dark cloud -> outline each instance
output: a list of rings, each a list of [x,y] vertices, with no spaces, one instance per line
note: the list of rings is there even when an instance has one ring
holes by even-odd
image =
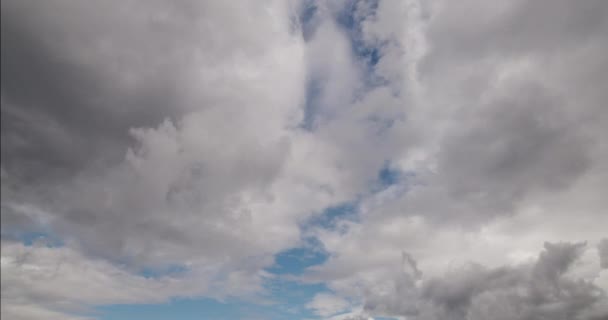
[[[608,266],[608,239],[604,238],[606,239],[602,239],[598,245],[598,252],[600,259],[601,267],[607,270]]]
[[[291,202],[275,194],[283,190],[275,185],[291,149],[285,130],[298,121],[303,76],[301,39],[288,30],[289,6],[281,2],[238,6],[227,3],[203,3],[191,1],[174,4],[161,1],[108,2],[88,4],[60,0],[48,2],[2,1],[2,237],[10,233],[31,232],[49,233],[94,256],[131,265],[133,269],[181,264],[184,260],[221,264],[258,254],[264,257],[299,238],[294,208],[299,212],[300,206],[275,209],[276,202]],[[274,230],[257,235],[260,225]],[[317,191],[310,187],[308,196],[315,197]],[[270,240],[272,232],[283,240]],[[307,200],[307,206],[323,206]]]
[[[581,133],[581,126],[571,124],[575,120],[568,117],[557,98],[545,96],[544,90],[533,85],[524,85],[505,92],[503,96],[491,101],[475,113],[466,113],[468,125],[463,128],[455,128],[453,133],[447,135],[438,156],[439,160],[438,170],[442,185],[447,186],[450,196],[475,203],[484,211],[510,212],[521,198],[536,191],[557,190],[569,187],[590,167],[591,161],[588,154],[591,147],[591,141]]]
[[[1,81],[2,109],[2,163],[5,170],[26,180],[63,176],[77,172],[93,162],[118,161],[126,150],[126,145],[131,142],[128,132],[129,128],[154,125],[164,118],[175,115],[176,71],[154,73],[141,80],[138,86],[126,91],[116,79],[107,73],[118,62],[133,65],[141,58],[154,49],[141,46],[136,42],[128,43],[113,42],[107,45],[128,45],[115,51],[112,59],[90,56],[95,63],[85,61],[92,47],[109,36],[112,20],[97,15],[98,25],[78,26],[51,19],[52,15],[62,8],[67,10],[62,13],[89,16],[98,10],[95,5],[84,7],[67,7],[61,2],[43,4],[27,1],[5,1],[2,5],[2,77]],[[123,25],[125,34],[133,33],[133,26]],[[155,40],[161,43],[168,40],[162,37]],[[144,63],[143,68],[154,68]]]
[[[35,1],[9,1],[2,2],[2,164],[6,172],[23,180],[61,179],[79,172],[89,166],[103,167],[120,161],[127,149],[134,141],[128,132],[131,128],[154,127],[164,119],[178,119],[186,112],[205,107],[210,101],[209,96],[202,95],[192,99],[193,77],[200,71],[193,68],[201,52],[209,62],[223,57],[219,51],[225,49],[230,56],[232,43],[218,39],[217,50],[204,50],[205,45],[215,46],[210,40],[201,40],[200,19],[205,18],[195,13],[213,11],[213,5],[188,1],[172,4],[160,1],[135,1],[127,4],[117,1],[91,4],[77,3],[62,0],[42,3]],[[228,20],[231,14],[223,13]]]
[[[591,319],[584,316],[606,298],[606,292],[587,280],[566,275],[568,271],[580,257],[585,244],[557,243],[547,243],[534,264],[513,267],[487,268],[481,265],[473,264],[452,270],[443,276],[426,280],[417,287],[409,275],[404,274],[394,282],[393,291],[385,296],[366,296],[366,310],[372,314],[402,316],[414,319],[430,320],[435,319],[467,320],[498,319],[522,320],[545,319]]]

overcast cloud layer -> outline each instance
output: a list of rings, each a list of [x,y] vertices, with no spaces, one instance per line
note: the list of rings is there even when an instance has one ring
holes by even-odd
[[[328,257],[293,280],[303,284],[320,283],[328,287],[304,306],[323,319],[364,319],[381,316],[415,320],[599,320],[608,318],[608,33],[608,0],[327,1],[133,1],[3,0],[1,9],[2,319],[96,319],[92,307],[113,304],[160,303],[176,297],[238,298],[253,301],[272,300],[265,284],[279,276],[268,271],[276,254],[294,247],[311,246]],[[346,204],[353,208],[351,215],[337,215],[321,224],[325,209]],[[143,270],[160,276],[145,276]]]

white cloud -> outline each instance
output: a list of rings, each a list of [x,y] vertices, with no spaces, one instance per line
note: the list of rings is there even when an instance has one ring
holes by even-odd
[[[338,296],[328,293],[320,293],[316,294],[311,302],[307,304],[307,308],[312,309],[316,314],[320,316],[325,317],[331,316],[339,313],[345,310],[350,306],[349,302],[342,298]]]
[[[2,270],[2,316],[30,319],[38,318],[43,315],[58,318],[64,311],[79,312],[87,312],[87,307],[96,304],[158,302],[185,289],[178,280],[169,277],[162,279],[150,279],[135,275],[104,260],[93,260],[72,249],[66,248],[52,248],[40,245],[32,246],[3,241],[1,266]]]

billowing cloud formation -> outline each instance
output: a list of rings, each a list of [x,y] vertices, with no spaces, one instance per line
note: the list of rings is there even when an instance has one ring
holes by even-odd
[[[327,263],[312,269],[308,280],[326,282],[335,292],[360,300],[370,314],[414,317],[422,319],[559,319],[597,319],[607,316],[605,274],[594,259],[595,267],[586,274],[598,284],[562,281],[559,275],[566,270],[551,264],[566,265],[578,248],[565,245],[548,245],[534,267],[502,267],[530,259],[542,241],[578,241],[587,239],[596,244],[605,234],[604,225],[608,222],[601,190],[606,189],[606,144],[597,138],[606,134],[606,116],[602,109],[605,93],[600,84],[603,80],[592,70],[606,63],[605,54],[608,44],[602,35],[608,28],[606,16],[590,13],[606,10],[604,3],[590,1],[582,4],[517,1],[503,6],[475,1],[459,3],[436,1],[428,8],[411,6],[406,10],[420,18],[409,20],[408,34],[399,42],[406,52],[401,57],[407,61],[408,42],[422,35],[423,56],[414,59],[417,75],[406,79],[406,86],[415,98],[414,107],[406,105],[409,126],[429,126],[415,131],[422,141],[409,146],[396,165],[410,174],[385,190],[365,199],[360,206],[360,222],[342,222],[338,232],[320,229],[314,233],[332,256]],[[374,14],[365,17],[363,25],[374,31],[400,9],[394,2],[380,2]],[[422,285],[410,276],[403,277],[403,268],[426,273]],[[441,276],[445,270],[472,262],[481,263]],[[406,263],[402,251],[417,257],[417,266]],[[395,59],[387,53],[376,65],[377,73],[384,59]]]
[[[77,69],[91,69],[100,82],[131,94],[139,87],[156,95],[152,79],[160,78],[173,84],[162,84],[161,88],[180,92],[176,98],[164,95],[163,115],[171,117],[150,128],[140,129],[131,121],[122,128],[111,128],[98,123],[105,118],[122,119],[126,106],[107,97],[121,96],[120,92],[86,97],[87,101],[65,101],[31,102],[33,108],[40,108],[56,117],[76,116],[70,111],[57,108],[90,108],[104,116],[86,113],[74,121],[86,129],[72,128],[62,119],[48,119],[59,123],[67,136],[76,136],[89,127],[84,121],[93,122],[108,132],[99,132],[100,140],[114,134],[135,142],[135,148],[122,143],[125,158],[109,165],[102,163],[62,180],[58,186],[47,187],[46,183],[56,185],[56,180],[38,182],[39,190],[33,190],[45,205],[44,216],[31,219],[47,221],[55,229],[97,253],[110,258],[128,257],[141,264],[158,264],[201,256],[217,261],[257,253],[271,253],[298,238],[291,215],[280,207],[290,199],[273,193],[293,182],[277,179],[291,153],[286,130],[296,125],[304,78],[302,41],[290,34],[288,9],[285,4],[252,5],[252,8],[217,4],[186,4],[175,6],[163,3],[123,5],[75,6],[67,2],[48,3],[49,9],[29,2],[9,2],[3,10],[6,15],[40,15],[33,27],[15,18],[6,18],[9,31],[26,32],[28,28],[40,29],[38,44],[43,46],[49,37],[49,49],[66,50],[55,54]],[[6,141],[6,179],[25,179],[18,174],[32,169],[22,163],[21,156],[30,149],[39,150],[37,139],[21,136],[19,129],[2,136],[25,141],[25,145]],[[19,93],[10,87],[3,91],[9,116],[14,109],[22,108]],[[135,117],[150,116],[153,109],[144,101],[133,101]],[[8,199],[6,218],[33,215],[14,205]],[[46,128],[46,124],[21,118],[27,134],[33,134],[30,126]],[[261,13],[254,32],[247,20],[252,13],[250,9]],[[79,18],[89,16],[98,23],[88,23],[83,31]],[[119,27],[112,22],[117,9],[124,10],[125,18],[118,18]],[[6,65],[18,64],[24,58],[8,56]],[[80,17],[75,20],[56,20],[52,14]],[[228,29],[219,26],[232,20],[239,23]],[[8,71],[4,83],[11,85],[15,82]],[[52,141],[43,143],[55,150],[61,149]],[[78,91],[77,84],[68,84],[71,91]],[[101,145],[87,139],[93,149]],[[35,110],[23,117],[35,116],[39,111]],[[73,151],[89,155],[87,149]],[[72,142],[64,148],[78,148]],[[100,155],[99,161],[113,161]],[[11,49],[16,46],[11,42],[5,46]],[[217,240],[224,244],[220,247],[214,246]],[[88,89],[94,91],[103,89],[96,86]],[[276,45],[265,42],[271,37]],[[37,156],[47,166],[49,161]],[[195,11],[204,15],[188,15]],[[304,191],[301,197],[312,196]]]
[[[365,302],[363,314],[371,314],[404,317],[408,319],[539,319],[599,319],[605,316],[606,306],[607,273],[597,271],[598,264],[592,277],[588,278],[581,272],[574,269],[585,249],[585,243],[545,243],[544,249],[535,260],[517,265],[489,268],[479,264],[470,263],[459,266],[454,266],[441,275],[422,276],[409,260],[404,260],[400,270],[393,269],[392,278],[377,279],[373,284],[364,285],[362,297]],[[354,287],[347,291],[343,290],[344,281],[330,281],[337,290],[347,294],[357,292]],[[352,284],[356,287],[365,283],[360,281]],[[319,303],[313,303],[311,307],[318,308]]]
[[[576,260],[582,249],[582,244],[553,244],[547,243],[544,250],[534,264],[514,268],[505,267],[489,269],[479,265],[469,265],[452,270],[438,278],[433,278],[416,285],[415,279],[405,272],[395,285],[393,292],[367,298],[366,308],[373,311],[381,310],[386,313],[405,316],[412,319],[539,319],[547,318],[556,319],[587,319],[598,301],[605,297],[605,292],[590,282],[583,279],[570,279],[564,275]]]
[[[315,238],[330,258],[305,272],[300,281],[324,283],[333,293],[318,293],[307,306],[323,317],[407,316],[422,319],[599,319],[606,314],[606,199],[602,191],[608,189],[608,114],[605,109],[608,23],[606,1],[512,1],[506,4],[483,1],[249,1],[237,4],[224,1],[108,1],[87,4],[61,0],[41,1],[2,1],[2,314],[18,319],[87,315],[87,307],[112,303],[158,302],[176,296],[251,297],[262,294],[274,254],[301,244],[303,238]],[[346,203],[352,205],[355,218],[337,215],[327,226],[313,223],[325,209]],[[32,234],[59,240],[47,245],[24,245]],[[73,295],[72,286],[96,287],[95,296]],[[146,270],[161,276],[143,277]]]

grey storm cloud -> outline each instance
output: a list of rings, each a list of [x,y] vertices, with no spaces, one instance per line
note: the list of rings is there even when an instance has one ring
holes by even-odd
[[[116,161],[131,141],[127,133],[131,127],[152,126],[164,118],[177,115],[178,102],[174,97],[178,89],[179,65],[164,49],[174,37],[169,33],[142,34],[133,20],[109,19],[114,14],[103,5],[71,5],[67,2],[41,3],[33,1],[6,1],[2,6],[2,160],[4,169],[23,175],[23,179],[35,179],[74,174],[93,161]],[[117,73],[131,74],[134,84],[128,88],[116,80]],[[175,21],[167,21],[157,26],[162,29],[175,29]],[[86,61],[82,58],[91,50],[97,51],[98,56],[90,57],[95,61]],[[94,50],[105,42],[108,47],[104,53]],[[73,16],[73,19],[55,19],[54,17]],[[159,63],[162,56],[166,67]]]
[[[448,136],[440,153],[439,171],[442,171],[448,191],[459,199],[471,199],[478,202],[489,211],[495,208],[503,212],[511,212],[513,206],[525,195],[540,190],[550,190],[567,188],[590,167],[589,151],[593,142],[586,138],[577,125],[573,126],[570,119],[560,109],[560,103],[557,99],[544,96],[543,90],[531,85],[527,87],[511,89],[501,97],[489,102],[490,106],[476,114],[466,129],[459,129],[452,135]]]
[[[591,315],[597,303],[606,298],[606,292],[586,280],[567,277],[566,273],[578,259],[585,244],[557,243],[546,243],[544,249],[533,264],[511,267],[487,268],[481,265],[473,264],[450,271],[441,277],[429,279],[416,286],[413,275],[404,272],[401,280],[396,280],[393,292],[380,296],[366,297],[366,311],[396,316],[404,316],[410,319],[450,319],[454,320],[469,319],[500,319],[521,320],[544,319],[594,319]]]
[[[246,296],[262,291],[263,269],[273,263],[272,255],[298,242],[297,220],[301,210],[306,216],[321,209],[333,200],[306,186],[295,195],[281,195],[298,181],[291,179],[276,180],[283,170],[297,171],[297,162],[285,169],[291,148],[284,129],[297,123],[304,78],[300,39],[289,30],[289,5],[279,2],[243,5],[191,2],[176,4],[160,1],[90,3],[18,1],[2,1],[2,234],[3,240],[2,315],[24,318],[56,317],[102,303],[157,302],[176,296]],[[71,267],[77,267],[91,265],[95,274],[115,280],[118,273],[146,288],[162,285],[137,274],[146,267],[161,273],[174,267],[189,270],[165,293],[150,297],[147,289],[131,291],[132,297],[124,301],[118,291],[109,290],[84,300],[60,289]],[[60,239],[65,248],[15,248],[10,241],[28,233],[48,233]],[[20,250],[33,251],[31,264],[35,270],[61,270],[55,278],[50,276],[37,288],[27,283],[33,276],[20,264],[10,264]],[[43,292],[49,295],[49,303],[36,300]],[[62,311],[59,303],[67,299],[70,309]],[[101,287],[114,287],[117,283],[112,280]],[[62,262],[63,253],[75,257]]]
[[[216,34],[215,25],[205,27],[205,18],[192,13],[212,11],[216,18],[235,21],[250,13],[246,7],[231,11],[231,7],[185,2],[174,4],[163,2],[103,3],[89,4],[60,1],[41,3],[34,1],[7,1],[2,4],[2,145],[3,189],[16,196],[2,199],[14,200],[22,196],[45,207],[56,229],[83,239],[97,253],[119,252],[130,246],[125,238],[149,235],[177,243],[193,242],[178,228],[169,225],[159,213],[169,210],[193,213],[195,206],[207,206],[206,213],[239,206],[239,196],[225,200],[237,188],[256,188],[270,179],[280,169],[287,145],[279,140],[275,146],[260,146],[255,139],[238,141],[226,139],[223,155],[214,150],[223,145],[203,147],[179,145],[195,143],[181,140],[182,127],[189,126],[191,131],[200,126],[200,132],[189,132],[191,140],[199,136],[227,136],[231,126],[244,127],[217,109],[206,116],[208,123],[195,123],[197,115],[185,119],[185,114],[214,107],[227,109],[248,99],[251,104],[273,104],[272,98],[255,99],[260,90],[248,84],[249,79],[237,80],[236,71],[221,68],[233,62],[239,64],[231,54],[237,49],[253,56],[267,54],[260,41],[244,32],[247,22],[222,31],[227,35],[248,39],[244,43],[227,41],[223,38],[198,40],[201,35]],[[3,228],[14,220],[36,221],[3,201]],[[177,159],[173,148],[219,155],[212,163],[191,153],[188,159]],[[228,244],[235,237],[211,227],[202,237],[226,236],[222,243]],[[200,58],[210,65],[219,66],[217,70],[203,66],[203,79],[192,72]],[[249,154],[247,161],[236,159],[237,153]],[[163,180],[161,189],[153,187],[161,181],[143,181],[150,178]],[[231,90],[241,91],[242,97],[232,96]],[[149,241],[143,240],[137,247]]]

